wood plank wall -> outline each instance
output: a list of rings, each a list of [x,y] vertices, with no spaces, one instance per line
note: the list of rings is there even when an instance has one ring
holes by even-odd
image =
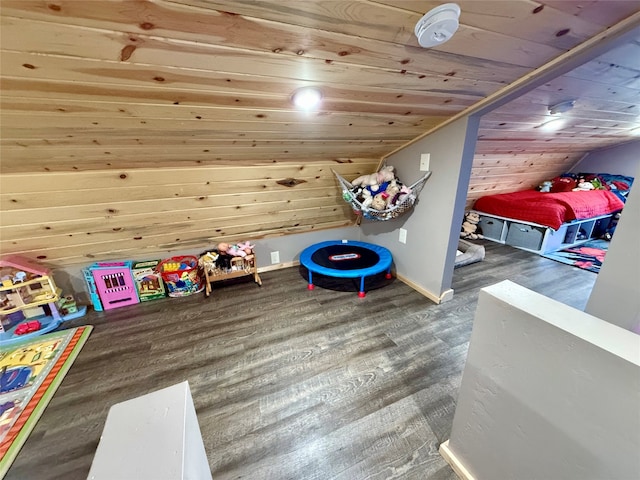
[[[93,170],[73,172],[13,173],[0,175],[0,208],[2,212],[0,232],[0,251],[22,254],[52,266],[86,264],[100,260],[131,258],[142,259],[157,255],[158,251],[192,250],[197,253],[222,241],[257,240],[264,237],[345,226],[353,223],[355,216],[343,199],[332,169],[349,179],[376,169],[379,159],[364,159],[341,163],[333,161],[277,162],[265,164],[221,166],[198,166],[174,168],[143,168],[120,170]]]
[[[476,153],[472,169],[465,210],[471,210],[475,201],[484,195],[506,193],[535,188],[547,179],[551,179],[558,175],[571,169],[583,155],[579,153],[507,153],[494,152],[490,153]]]

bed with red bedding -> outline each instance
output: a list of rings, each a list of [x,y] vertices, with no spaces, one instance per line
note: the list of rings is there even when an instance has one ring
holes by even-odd
[[[511,193],[490,195],[477,199],[472,209],[480,215],[479,226],[485,238],[542,254],[579,244],[592,238],[599,238],[606,234],[610,235],[615,227],[614,216],[622,210],[634,178],[615,174],[565,174],[546,183],[551,184],[551,192],[542,192],[535,189]],[[591,183],[591,190],[573,190],[574,186],[584,187]]]
[[[620,198],[612,192],[607,190],[593,190],[552,193],[543,193],[536,190],[528,190],[518,192],[485,196],[478,199],[474,205],[474,211],[545,226],[558,230],[562,224],[581,219],[587,219],[613,213],[622,210],[624,204]]]

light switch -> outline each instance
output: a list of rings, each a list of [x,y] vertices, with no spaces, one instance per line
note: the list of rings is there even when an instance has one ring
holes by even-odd
[[[420,171],[429,171],[430,163],[430,154],[428,153],[422,153],[420,159]]]

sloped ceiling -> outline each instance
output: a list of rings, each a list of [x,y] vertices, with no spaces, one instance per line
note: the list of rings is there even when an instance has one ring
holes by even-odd
[[[419,48],[413,30],[416,23],[437,2],[400,0],[364,1],[229,1],[197,0],[108,2],[8,0],[2,2],[2,138],[4,171],[32,171],[42,169],[125,167],[132,165],[172,165],[196,161],[207,163],[249,160],[332,158],[342,159],[380,157],[639,10],[637,1],[462,1],[461,27],[452,40],[433,50]],[[628,68],[623,55],[615,58],[612,67],[603,70],[600,65],[584,69],[561,84],[567,92],[574,84],[597,100],[611,79],[621,88],[639,72]],[[505,112],[507,124],[521,133],[511,134],[516,142],[545,115],[543,107],[558,94],[553,85],[540,95],[526,99]],[[305,115],[293,109],[289,98],[295,89],[309,85],[320,86],[325,98],[320,111]],[[590,118],[591,124],[603,120],[602,130],[615,123],[618,137],[634,124],[621,104],[613,111],[604,103],[588,105],[591,112],[607,109],[607,118]],[[636,106],[638,84],[629,86],[634,97],[627,107]],[[585,148],[597,147],[603,139],[590,142]],[[603,84],[593,83],[595,74],[603,77]],[[612,118],[617,110],[624,119]]]
[[[420,49],[413,32],[416,22],[438,2],[410,0],[346,1],[245,0],[67,1],[2,0],[1,7],[1,172],[7,174],[2,185],[2,252],[19,251],[61,261],[116,257],[146,249],[198,245],[220,238],[251,237],[352,223],[352,213],[328,189],[332,165],[348,177],[370,172],[384,156],[620,22],[632,27],[640,25],[640,3],[632,1],[457,1],[462,10],[460,29],[450,41],[434,49]],[[549,170],[561,170],[583,152],[630,139],[631,130],[640,125],[640,46],[637,40],[543,86],[483,117],[470,194],[533,184]],[[578,100],[565,129],[547,135],[537,127],[548,118],[547,105],[568,99]],[[319,86],[325,98],[319,111],[304,114],[291,106],[291,95],[298,87]],[[270,183],[278,176],[302,178],[306,183],[292,189]],[[513,160],[523,170],[518,179],[504,162]],[[221,179],[235,181],[233,188],[215,182]],[[131,238],[140,246],[131,251]],[[212,234],[203,224],[216,226]]]

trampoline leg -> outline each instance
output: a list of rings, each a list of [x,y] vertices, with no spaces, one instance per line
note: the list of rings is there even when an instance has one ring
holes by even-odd
[[[308,290],[313,290],[314,288],[314,286],[312,280],[312,273],[309,269],[309,277]]]
[[[364,284],[365,276],[361,277],[360,290],[358,293],[358,297],[363,298],[364,298],[366,294],[364,290]]]
[[[392,277],[391,271],[391,267],[389,267],[385,276],[386,279],[391,279]]]

